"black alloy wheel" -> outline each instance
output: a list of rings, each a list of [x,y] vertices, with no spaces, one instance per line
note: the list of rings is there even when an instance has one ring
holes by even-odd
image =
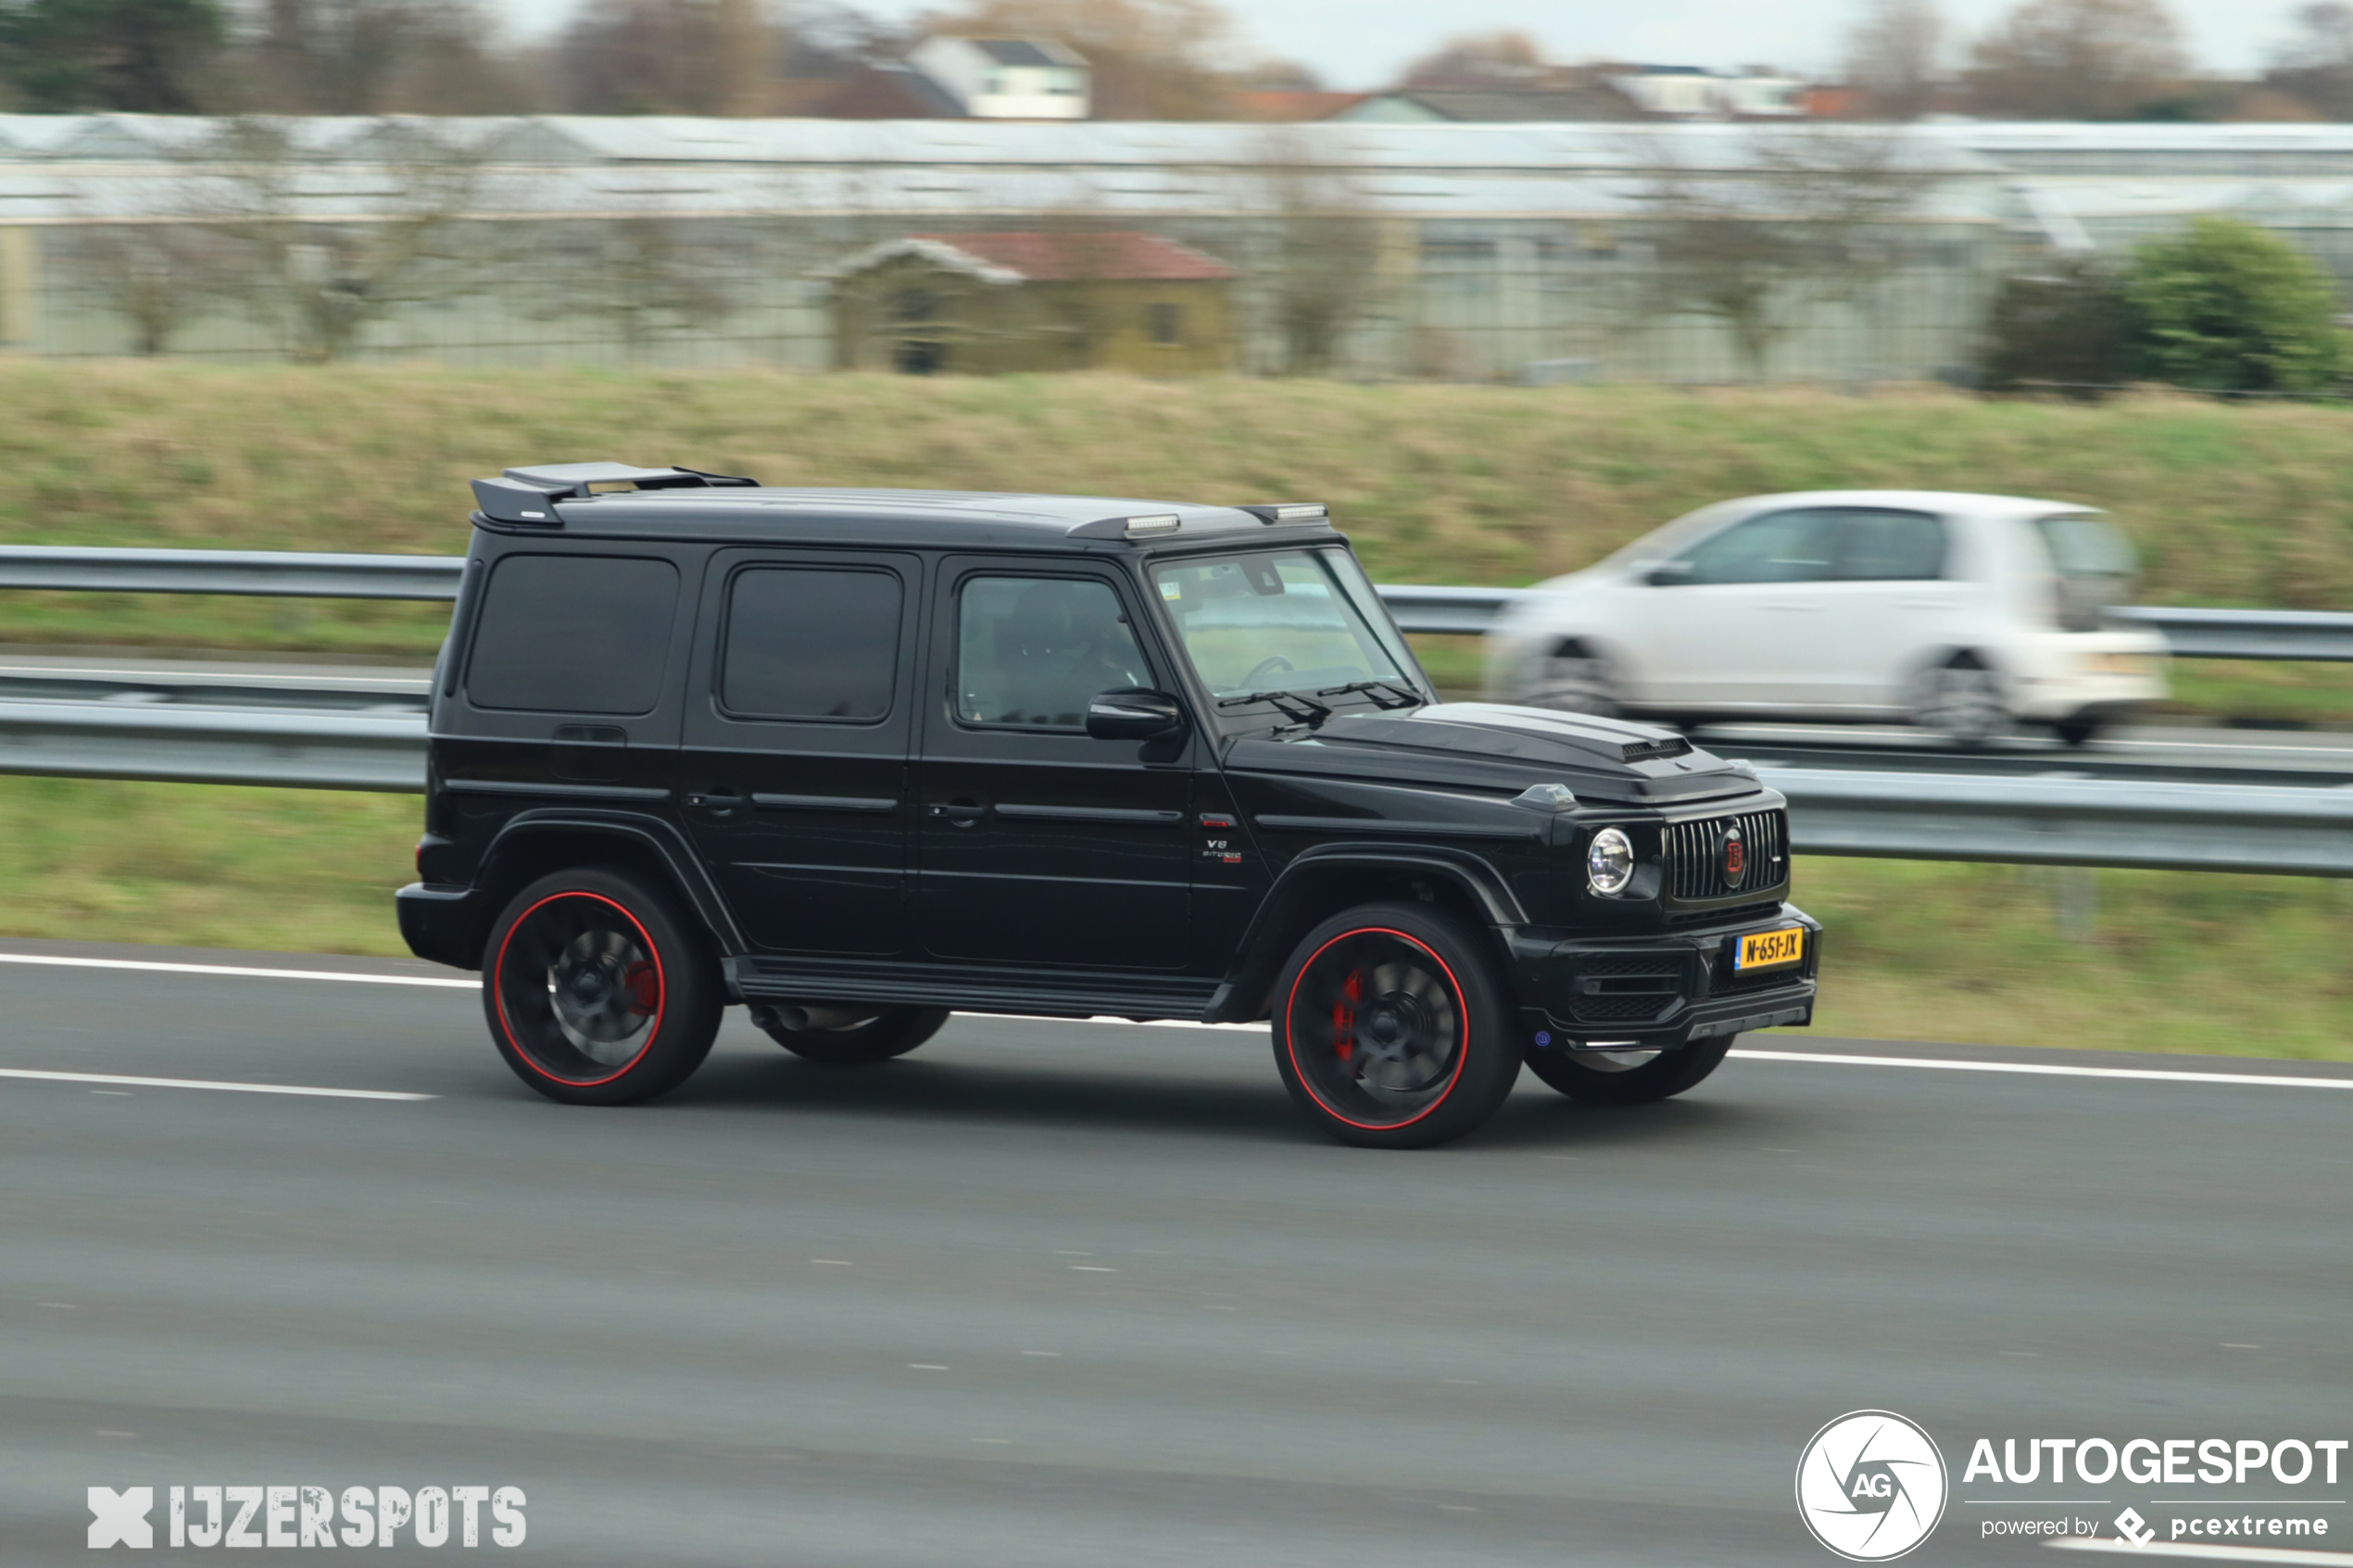
[[[724,1004],[721,980],[706,942],[673,913],[664,899],[624,872],[590,869],[555,873],[518,894],[492,931],[484,963],[484,1006],[496,1046],[521,1079],[552,1099],[573,1104],[622,1104],[650,1098],[682,1083],[707,1056]]]
[[[1589,1103],[1620,1105],[1652,1102],[1679,1094],[1705,1079],[1724,1060],[1735,1037],[1727,1036],[1661,1050],[1643,1049],[1574,1051],[1559,1044],[1529,1051],[1527,1063],[1538,1077],[1563,1095]]]
[[[1383,904],[1359,907],[1324,922],[1303,939],[1275,986],[1274,1044],[1278,1068],[1296,1101],[1328,1132],[1344,1142],[1377,1148],[1420,1148],[1459,1136],[1484,1121],[1507,1095],[1520,1064],[1491,952],[1465,922],[1428,905]]]
[[[787,1028],[778,1022],[763,1021],[756,1010],[753,1021],[783,1047],[818,1065],[838,1067],[864,1065],[889,1060],[913,1050],[930,1039],[948,1022],[949,1010],[942,1008],[896,1007],[881,1010],[876,1015],[850,1023],[831,1027]]]

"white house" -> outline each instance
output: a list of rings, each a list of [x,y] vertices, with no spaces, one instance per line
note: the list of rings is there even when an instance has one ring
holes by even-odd
[[[1090,112],[1090,74],[1087,60],[1064,44],[1046,39],[980,39],[933,35],[910,53],[905,60],[973,118],[1006,119],[1086,119]]]

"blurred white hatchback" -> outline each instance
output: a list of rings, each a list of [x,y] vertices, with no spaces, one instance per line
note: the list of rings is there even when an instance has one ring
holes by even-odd
[[[1488,695],[1501,701],[1582,712],[1618,713],[1691,723],[1752,718],[1912,723],[1968,744],[2021,725],[2048,727],[2071,745],[2167,693],[2162,635],[2109,623],[2104,611],[2128,596],[2136,566],[2129,543],[2100,512],[2060,502],[1939,492],[1833,491],[1750,497],[1709,506],[1665,526],[1592,568],[1543,583],[1500,618],[1488,641]]]

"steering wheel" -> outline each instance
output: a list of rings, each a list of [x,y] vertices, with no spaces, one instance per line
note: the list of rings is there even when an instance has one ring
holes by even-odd
[[[1238,684],[1237,689],[1244,692],[1256,690],[1262,678],[1265,675],[1296,669],[1295,665],[1284,656],[1275,655],[1263,659],[1251,670]]]

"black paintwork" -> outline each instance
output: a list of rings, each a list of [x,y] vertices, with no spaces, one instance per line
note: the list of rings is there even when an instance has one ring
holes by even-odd
[[[925,1004],[984,1011],[1228,1020],[1265,1017],[1270,985],[1302,933],[1340,908],[1381,897],[1444,903],[1490,928],[1531,1040],[1670,1044],[1738,1027],[1810,1020],[1820,928],[1787,904],[1788,859],[1755,867],[1738,892],[1678,903],[1660,874],[1667,824],[1785,810],[1754,773],[1640,724],[1478,703],[1383,709],[1374,696],[1325,698],[1337,710],[1315,729],[1218,708],[1195,680],[1145,576],[1148,563],[1207,549],[1346,547],[1324,521],[1266,522],[1259,511],[1088,497],[735,488],[658,490],[547,500],[545,524],[475,520],[472,559],[436,683],[421,881],[398,896],[403,932],[421,956],[472,969],[497,909],[530,878],[566,864],[623,861],[670,884],[711,935],[737,997]],[[1187,715],[1181,734],[1145,742],[964,726],[948,698],[952,592],[961,573],[992,565],[1096,578],[1118,595],[1157,684]],[[513,553],[653,556],[674,563],[682,588],[667,626],[635,629],[668,648],[669,679],[651,710],[620,718],[492,710],[470,703],[467,662],[491,569]],[[906,605],[890,714],[863,724],[745,720],[724,709],[714,670],[724,582],[746,565],[852,566],[897,574]],[[1731,970],[1738,935],[1796,922],[1809,928],[1802,967],[1745,981]],[[1583,868],[1592,834],[1615,824],[1631,836],[1641,869],[1623,897],[1593,894]],[[1515,798],[1546,784],[1568,786],[1576,803],[1566,810]],[[1176,531],[1130,541],[1126,518],[1175,515]]]

